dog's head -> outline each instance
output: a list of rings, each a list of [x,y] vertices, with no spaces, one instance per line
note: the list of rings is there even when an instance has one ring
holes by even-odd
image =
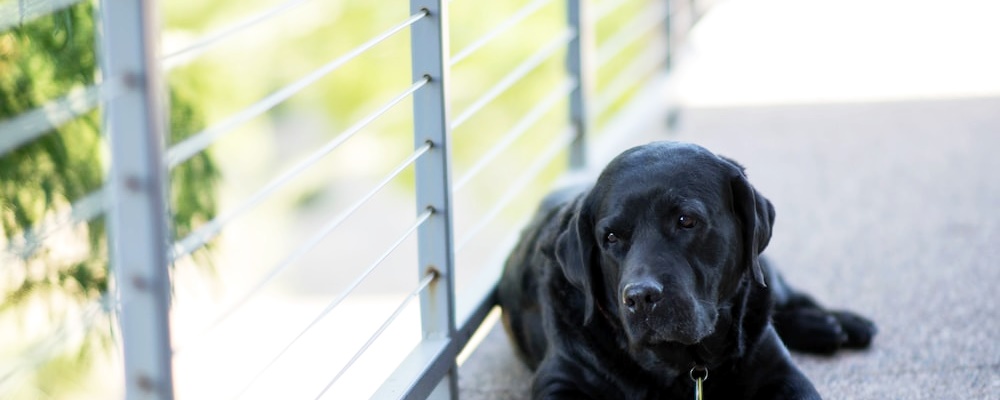
[[[631,149],[616,157],[601,174],[591,191],[580,202],[569,228],[559,236],[556,253],[566,278],[586,294],[586,321],[591,319],[596,305],[612,318],[619,320],[631,347],[645,347],[663,344],[691,345],[700,342],[715,331],[720,314],[745,279],[764,286],[764,278],[757,257],[769,241],[774,212],[770,203],[756,192],[746,179],[741,166],[695,145],[672,142],[656,142]]]

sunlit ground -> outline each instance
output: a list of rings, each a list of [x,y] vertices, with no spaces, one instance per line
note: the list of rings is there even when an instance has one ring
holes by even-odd
[[[962,0],[945,2],[928,0],[730,0],[718,4],[696,29],[675,80],[676,96],[688,106],[715,106],[935,99],[1000,95],[1000,53],[997,49],[1000,27],[995,21],[1000,12],[1000,3],[988,0]]]

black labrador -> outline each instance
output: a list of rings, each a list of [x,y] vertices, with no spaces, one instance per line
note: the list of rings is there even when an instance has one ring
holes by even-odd
[[[784,344],[794,349],[826,353],[845,347],[868,347],[876,328],[868,319],[850,313],[827,311],[806,295],[789,288],[759,255],[770,241],[774,207],[750,185],[740,165],[696,145],[672,142],[657,142],[630,149],[611,161],[591,188],[550,194],[507,261],[498,292],[505,326],[522,360],[534,371],[533,398],[600,399],[692,399],[700,379],[703,399],[819,399],[817,391],[791,360]]]

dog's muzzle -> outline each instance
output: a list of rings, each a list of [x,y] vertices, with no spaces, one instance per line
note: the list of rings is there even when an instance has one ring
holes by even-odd
[[[646,280],[627,284],[622,288],[620,298],[622,312],[621,316],[630,340],[633,344],[638,343],[651,343],[674,342],[689,345],[697,343],[712,333],[719,313],[712,307],[707,307],[693,297],[680,291],[665,292],[664,287],[657,282]]]

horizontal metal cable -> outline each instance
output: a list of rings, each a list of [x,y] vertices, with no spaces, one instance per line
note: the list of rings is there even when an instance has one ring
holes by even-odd
[[[633,0],[617,0],[615,1],[608,1],[603,3],[601,8],[596,11],[594,19],[595,23],[605,18],[614,12],[618,10],[625,4]]]
[[[186,47],[163,56],[162,59],[162,67],[168,71],[174,68],[182,65],[194,59],[208,50],[214,45],[223,40],[235,34],[266,21],[307,2],[311,0],[291,0],[278,5],[251,17],[225,28],[220,29],[203,37],[196,42]]]
[[[453,120],[450,128],[454,129],[462,124],[487,105],[498,97],[560,50],[565,48],[575,35],[575,30],[568,28],[559,36],[516,67],[493,86],[482,96]]]
[[[106,82],[72,90],[66,95],[60,98],[52,100],[36,108],[4,121],[0,122],[0,154],[2,156],[48,133],[70,121],[95,109],[104,101],[111,100],[124,92],[124,86],[121,79],[111,79]]]
[[[594,115],[599,115],[606,111],[611,105],[629,89],[633,87],[644,79],[647,75],[665,62],[668,54],[666,48],[653,51],[647,51],[637,58],[624,68],[610,81],[599,95],[594,110]]]
[[[453,193],[457,193],[469,183],[472,178],[476,175],[525,133],[547,113],[561,100],[567,99],[570,93],[577,87],[575,79],[567,78],[559,86],[521,118],[502,138],[499,142],[492,146],[489,152],[480,157],[476,163],[453,185]]]
[[[514,183],[505,187],[505,193],[475,226],[469,229],[465,236],[456,247],[456,254],[462,251],[465,246],[483,229],[490,223],[514,200],[520,195],[524,188],[534,180],[562,151],[567,149],[575,136],[575,130],[570,126],[551,144],[540,155]]]
[[[269,271],[267,275],[246,292],[236,301],[229,306],[201,332],[199,336],[203,336],[218,326],[232,315],[248,301],[257,294],[282,272],[314,248],[320,244],[322,240],[364,205],[399,174],[432,148],[433,144],[429,142],[416,150],[406,159],[402,162],[370,191],[346,210],[335,217],[301,246],[285,258]],[[174,355],[179,354],[182,349],[175,346]]]
[[[415,14],[402,23],[357,47],[340,57],[315,70],[304,77],[278,90],[239,112],[228,117],[222,121],[198,133],[169,149],[167,155],[167,162],[168,168],[172,168],[205,149],[234,128],[260,115],[286,100],[328,74],[337,69],[374,46],[423,18],[427,16],[427,11],[423,10]]]
[[[236,397],[240,397],[279,359],[300,339],[320,321],[347,298],[353,292],[375,271],[377,267],[397,249],[415,231],[434,214],[434,210],[430,208],[418,216],[416,221],[392,245],[365,270],[343,291],[331,302],[296,336],[258,372]]]
[[[327,155],[363,129],[366,126],[430,81],[425,77],[369,115],[357,122],[342,133],[306,158],[271,181],[238,206],[206,223],[174,245],[173,254],[174,259],[187,255],[203,246],[218,234],[226,224],[253,208],[283,186]]]
[[[74,90],[64,97],[53,100],[39,107],[16,116],[0,123],[0,132],[4,133],[0,137],[0,156],[12,151],[75,118],[96,108],[99,103],[99,86],[93,85],[82,89]]]
[[[435,271],[431,271],[420,281],[416,289],[411,292],[390,316],[366,342],[341,369],[316,397],[317,400],[322,397],[332,386],[367,350],[398,317],[414,298],[415,298],[433,282],[440,275]]]
[[[102,214],[106,209],[105,202],[104,189],[103,187],[70,204],[70,210],[57,217],[53,221],[40,223],[26,230],[23,235],[24,242],[19,245],[9,243],[6,251],[9,256],[21,259],[26,259],[36,251],[46,239],[56,232],[70,225],[89,221]]]
[[[450,66],[454,66],[476,52],[502,33],[514,26],[546,5],[552,2],[552,0],[537,0],[523,7],[517,11],[506,20],[460,51],[455,54],[451,59]]]
[[[7,1],[0,5],[0,32],[4,31],[8,28],[27,23],[37,18],[52,14],[64,8],[72,6],[84,0],[19,0],[17,1]]]
[[[666,20],[668,13],[665,5],[638,13],[631,19],[623,25],[626,29],[621,29],[608,39],[600,47],[597,52],[597,68],[600,68],[612,60],[626,48],[642,37],[646,33]]]

